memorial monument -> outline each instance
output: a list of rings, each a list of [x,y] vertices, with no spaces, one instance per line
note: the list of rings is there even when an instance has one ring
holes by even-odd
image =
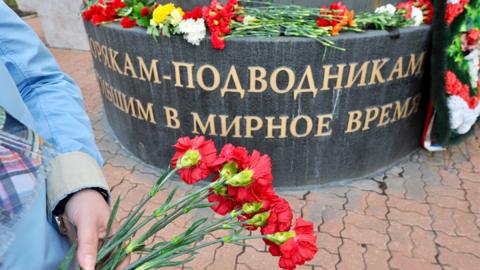
[[[86,21],[86,27],[97,77],[104,103],[107,120],[122,145],[145,162],[161,168],[166,168],[173,150],[171,146],[181,136],[205,135],[220,145],[231,143],[257,149],[272,156],[276,187],[299,186],[362,177],[387,168],[419,148],[428,96],[428,72],[430,36],[430,26],[410,27],[393,31],[371,30],[360,33],[348,32],[331,38],[341,50],[326,47],[315,40],[301,37],[249,37],[228,39],[224,51],[214,50],[207,40],[195,47],[178,36],[153,38],[140,28],[123,29],[119,24],[104,24],[97,27]],[[345,1],[359,10],[373,10],[381,1]],[[321,7],[331,1],[290,1],[277,2]],[[187,10],[190,4],[208,4],[203,1],[175,1]]]

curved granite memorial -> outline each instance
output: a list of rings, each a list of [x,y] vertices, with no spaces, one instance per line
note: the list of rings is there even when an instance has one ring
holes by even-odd
[[[163,168],[167,166],[173,153],[172,146],[180,136],[205,135],[215,141],[218,147],[230,142],[269,154],[272,158],[275,186],[298,186],[365,176],[388,167],[418,148],[424,119],[424,102],[427,98],[427,73],[425,69],[428,65],[429,26],[411,27],[392,34],[386,31],[368,31],[364,33],[348,33],[332,38],[344,51],[324,47],[314,40],[303,38],[236,38],[227,41],[225,51],[215,50],[207,39],[198,47],[185,42],[182,37],[160,38],[156,41],[142,29],[122,29],[118,24],[108,24],[97,27],[87,22],[86,27],[108,122],[120,142],[129,150],[147,163]]]

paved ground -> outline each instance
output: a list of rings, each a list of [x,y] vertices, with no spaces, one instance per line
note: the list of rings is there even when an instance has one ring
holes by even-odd
[[[296,213],[317,224],[316,232],[320,249],[317,257],[307,265],[299,269],[431,269],[480,269],[480,129],[477,125],[476,134],[464,143],[445,152],[432,154],[422,150],[412,155],[405,161],[384,174],[354,182],[340,183],[310,190],[282,192],[283,196],[289,200]],[[102,105],[89,53],[69,50],[51,49],[64,71],[78,81],[85,95],[86,107],[91,119],[99,147],[106,161],[104,170],[115,196],[121,195],[125,198],[121,211],[123,216],[132,207],[140,195],[146,192],[158,175],[158,171],[129,156],[107,132],[102,117]],[[224,247],[217,246],[206,250],[196,259],[182,269],[276,269],[277,261],[267,254],[263,242],[257,241],[246,247],[229,245]],[[159,237],[170,236],[189,224],[190,220],[183,219],[165,231]],[[27,20],[39,33],[40,29],[38,19]],[[187,191],[190,187],[182,186],[182,190]],[[207,211],[198,215],[207,215],[211,212]],[[155,204],[148,206],[153,209]]]

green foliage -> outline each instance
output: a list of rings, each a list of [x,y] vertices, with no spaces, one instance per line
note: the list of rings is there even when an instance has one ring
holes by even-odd
[[[18,4],[17,6],[16,0],[5,0],[5,2],[10,8],[14,9],[18,9]]]

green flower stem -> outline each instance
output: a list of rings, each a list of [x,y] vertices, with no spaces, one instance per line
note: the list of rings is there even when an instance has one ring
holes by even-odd
[[[138,203],[136,207],[128,216],[126,220],[115,235],[103,244],[98,253],[97,258],[97,262],[99,262],[105,258],[116,246],[124,241],[130,237],[135,230],[130,230],[130,228],[134,226],[139,219],[143,212],[141,214],[140,212],[149,201],[155,196],[157,191],[179,170],[175,169],[167,169],[159,178],[152,188],[155,192],[151,192],[142,198],[142,200]],[[140,227],[138,226],[134,228],[138,229],[146,225],[151,219],[147,222],[142,222]]]

